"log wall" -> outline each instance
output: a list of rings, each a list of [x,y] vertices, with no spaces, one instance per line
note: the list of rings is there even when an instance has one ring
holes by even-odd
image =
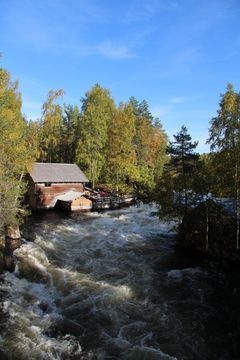
[[[56,202],[55,197],[58,195],[71,190],[76,191],[83,192],[84,190],[84,184],[82,183],[54,183],[50,185],[52,186],[45,186],[45,184],[35,184],[32,182],[29,187],[28,196],[28,201],[31,208],[38,209],[45,209],[52,208],[54,207]]]
[[[92,209],[92,202],[91,200],[86,198],[83,196],[77,199],[72,201],[71,206],[71,211],[85,210],[87,211]]]

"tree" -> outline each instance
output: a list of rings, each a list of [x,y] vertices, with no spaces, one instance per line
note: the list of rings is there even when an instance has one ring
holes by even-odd
[[[167,139],[166,135],[163,130],[159,119],[154,119],[149,109],[146,99],[139,103],[134,97],[130,97],[129,104],[132,106],[135,117],[135,127],[136,131],[133,140],[133,145],[136,150],[137,161],[140,177],[137,186],[139,192],[148,192],[153,189],[156,180],[162,172],[163,166],[166,159],[165,154]]]
[[[174,212],[180,214],[186,214],[189,206],[189,196],[193,189],[194,172],[196,169],[196,165],[199,155],[193,151],[197,146],[198,142],[192,142],[191,136],[189,135],[186,127],[182,126],[180,131],[174,137],[175,141],[169,143],[167,151],[170,156],[169,162],[165,165],[164,173],[160,183],[162,187],[167,190],[160,192],[160,204],[161,202],[161,197],[169,197],[172,201],[172,205],[170,206],[169,202],[165,200],[162,202],[167,204],[168,213],[171,207]],[[167,181],[170,184],[162,184]]]
[[[112,119],[109,134],[108,153],[107,157],[108,165],[105,169],[106,173],[106,180],[117,187],[124,184],[131,186],[139,179],[139,174],[137,164],[136,152],[133,144],[133,140],[135,133],[135,118],[132,107],[131,105],[121,103]]]
[[[218,185],[215,176],[215,166],[213,157],[211,155],[213,154],[201,154],[199,157],[198,162],[197,160],[195,170],[192,176],[192,187],[195,195],[197,199],[201,201],[202,200],[209,196],[209,194],[217,194],[218,189]]]
[[[0,131],[1,135],[0,148],[0,228],[1,234],[7,227],[17,225],[20,219],[20,205],[25,188],[23,180],[27,167],[31,164],[33,153],[28,150],[29,142],[27,124],[21,113],[21,95],[18,89],[18,82],[12,82],[10,75],[5,69],[0,68]]]
[[[63,96],[64,92],[62,89],[56,91],[50,90],[48,94],[47,99],[44,103],[42,107],[42,117],[40,123],[41,130],[39,135],[40,139],[39,143],[40,151],[40,160],[44,162],[59,162],[59,155],[58,151],[60,142],[61,135],[60,132],[62,120],[62,109],[60,105],[55,103],[59,98]]]
[[[153,182],[155,182],[158,177],[162,175],[164,165],[167,161],[166,152],[168,140],[167,136],[165,132],[162,128],[162,124],[158,118],[154,118],[152,126],[151,124],[151,130],[149,146],[149,154],[147,163],[149,168],[153,174]]]
[[[188,207],[188,194],[191,189],[191,176],[195,167],[196,161],[198,158],[198,154],[194,153],[194,149],[198,146],[198,142],[192,142],[191,136],[187,133],[187,128],[183,125],[181,128],[180,132],[175,135],[174,136],[175,141],[169,143],[168,152],[171,157],[170,165],[174,169],[176,176],[176,181],[177,187],[181,196],[183,192],[184,206],[184,212],[186,212]]]
[[[236,220],[237,224],[236,229],[236,248],[239,249],[240,225],[240,174],[240,129],[240,95],[234,91],[234,88],[232,84],[228,84],[226,93],[221,96],[217,116],[211,120],[211,126],[209,132],[209,137],[208,141],[211,145],[211,150],[217,152],[220,156],[222,160],[221,165],[223,165],[221,177],[225,186],[229,188],[230,192],[235,199],[236,207]]]
[[[80,114],[79,110],[77,106],[68,105],[68,106],[65,105],[63,114],[62,121],[60,128],[60,142],[58,151],[59,155],[59,161],[66,163],[73,163],[75,162],[77,143],[79,139],[80,135]]]
[[[114,101],[109,91],[97,84],[86,93],[85,98],[82,99],[82,114],[80,130],[80,138],[77,145],[76,158],[78,165],[84,170],[94,186],[96,182],[100,180],[100,176],[104,171],[106,160],[106,156],[108,140],[108,133],[110,121],[114,115],[115,109]]]

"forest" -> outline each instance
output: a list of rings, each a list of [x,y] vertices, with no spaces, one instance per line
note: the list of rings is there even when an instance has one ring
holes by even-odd
[[[160,120],[152,115],[146,100],[139,101],[133,96],[125,103],[116,104],[109,90],[96,83],[80,100],[80,106],[64,103],[64,90],[50,90],[42,106],[41,119],[26,119],[21,109],[22,102],[18,82],[11,79],[11,75],[6,69],[0,68],[0,131],[1,135],[0,150],[0,231],[3,235],[6,228],[20,223],[28,211],[22,201],[26,190],[25,175],[33,162],[76,163],[85,173],[90,180],[93,187],[104,186],[111,191],[117,188],[120,193],[133,193],[159,204],[159,216],[166,218],[173,217],[178,219],[178,243],[215,255],[225,252],[239,254],[240,182],[240,94],[236,92],[232,84],[228,84],[225,93],[220,96],[219,107],[214,118],[210,119],[209,136],[206,140],[210,145],[211,152],[207,154],[197,154],[197,141],[193,141],[185,125],[176,130],[173,141],[169,141]],[[232,210],[227,210],[216,198],[227,198],[232,200]]]

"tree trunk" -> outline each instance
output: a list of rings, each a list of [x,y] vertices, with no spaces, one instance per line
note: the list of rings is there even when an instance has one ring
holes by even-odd
[[[209,240],[209,214],[208,205],[206,202],[206,230],[205,245],[205,249],[206,253],[208,252]]]
[[[236,164],[235,172],[235,176],[236,192],[236,219],[237,223],[236,230],[236,248],[237,250],[239,249],[239,245],[240,227],[240,208],[239,189],[238,172],[238,165]]]
[[[237,214],[236,219],[237,223],[236,240],[236,248],[238,251],[239,247],[239,243],[240,227],[240,212],[239,195],[239,190],[237,187],[237,191],[236,206],[236,216]]]
[[[186,215],[188,207],[188,202],[187,187],[187,183],[186,176],[185,167],[184,152],[182,148],[182,168],[183,180],[184,196],[184,215]]]

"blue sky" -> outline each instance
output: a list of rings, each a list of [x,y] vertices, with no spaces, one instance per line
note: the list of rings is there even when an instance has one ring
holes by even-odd
[[[28,118],[38,118],[41,113],[41,106],[49,90],[63,88],[66,92],[64,102],[80,106],[80,100],[89,89],[96,83],[109,89],[117,104],[121,101],[126,101],[133,95],[140,101],[144,99],[148,101],[152,114],[160,118],[164,128],[170,138],[180,130],[181,125],[186,125],[193,139],[199,141],[198,152],[209,151],[205,143],[208,136],[209,122],[216,113],[221,94],[225,92],[227,83],[231,81],[238,92],[240,88],[240,0],[63,0],[0,0],[1,7],[0,20],[0,51],[3,55],[1,65],[11,72],[13,79],[19,80],[23,101],[23,111]]]

